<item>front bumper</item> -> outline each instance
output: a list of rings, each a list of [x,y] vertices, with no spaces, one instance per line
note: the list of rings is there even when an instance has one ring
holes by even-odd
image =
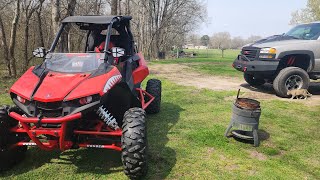
[[[271,73],[271,74],[276,72],[279,64],[279,61],[275,60],[258,60],[260,59],[254,60],[250,60],[246,57],[243,55],[238,55],[238,56],[233,63],[233,67],[239,71],[250,74],[254,74]]]
[[[42,118],[32,117],[28,117],[22,116],[14,112],[12,112],[9,114],[12,118],[24,123],[43,123],[58,124],[71,121],[78,119],[80,119],[82,115],[81,113],[78,113],[71,115],[63,117],[55,118]]]

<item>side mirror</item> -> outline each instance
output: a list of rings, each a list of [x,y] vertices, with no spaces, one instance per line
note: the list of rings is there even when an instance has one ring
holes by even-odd
[[[116,58],[121,57],[125,55],[125,49],[117,47],[113,47],[111,50],[113,58],[114,57],[118,57]]]
[[[44,58],[46,55],[46,51],[44,47],[39,47],[33,51],[33,56],[39,58]]]

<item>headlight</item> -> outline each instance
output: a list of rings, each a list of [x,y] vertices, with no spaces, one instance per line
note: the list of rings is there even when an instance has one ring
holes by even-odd
[[[276,54],[276,49],[274,48],[262,48],[260,51],[260,53],[259,58],[264,59],[271,59],[275,58]]]
[[[22,97],[17,95],[17,99],[20,103],[24,104],[28,101],[26,99]]]
[[[86,96],[88,97],[81,98],[80,97],[79,102],[81,105],[85,105],[91,103],[93,101],[93,97],[91,96]]]
[[[260,54],[276,54],[276,49],[274,48],[263,48],[260,50]]]

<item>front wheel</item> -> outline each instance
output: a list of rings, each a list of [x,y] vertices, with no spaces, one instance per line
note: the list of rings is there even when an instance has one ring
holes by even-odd
[[[124,116],[122,129],[123,129],[121,140],[122,144],[122,152],[121,157],[124,168],[124,173],[131,179],[139,179],[145,175],[147,170],[147,140],[145,115],[145,111],[140,108],[132,108],[125,112]]]
[[[288,67],[286,68],[281,70],[273,82],[273,87],[277,95],[281,97],[290,97],[286,94],[289,90],[302,89],[308,89],[310,82],[309,76],[307,72],[304,70],[300,68],[296,67]]]
[[[0,109],[0,172],[8,170],[21,161],[24,157],[27,150],[27,146],[18,146],[14,147],[11,145],[13,145],[19,141],[19,137],[15,134],[10,132],[10,129],[18,124],[18,121],[15,120],[11,118],[8,114],[10,110],[9,106],[5,106],[1,108]]]
[[[244,73],[244,78],[246,82],[250,85],[255,87],[256,86],[263,86],[261,85],[265,84],[265,80],[264,79],[256,78],[252,75]]]

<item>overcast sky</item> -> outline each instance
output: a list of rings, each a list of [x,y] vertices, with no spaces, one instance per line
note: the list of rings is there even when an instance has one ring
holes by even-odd
[[[307,0],[266,0],[268,1],[260,0],[207,0],[208,23],[198,30],[199,33],[203,35],[206,34],[211,35],[216,32],[227,31],[233,36],[238,36],[247,37],[251,35],[256,35],[265,36],[284,33],[288,31],[291,27],[289,24],[291,17],[291,13],[295,10],[300,9],[306,7]]]

